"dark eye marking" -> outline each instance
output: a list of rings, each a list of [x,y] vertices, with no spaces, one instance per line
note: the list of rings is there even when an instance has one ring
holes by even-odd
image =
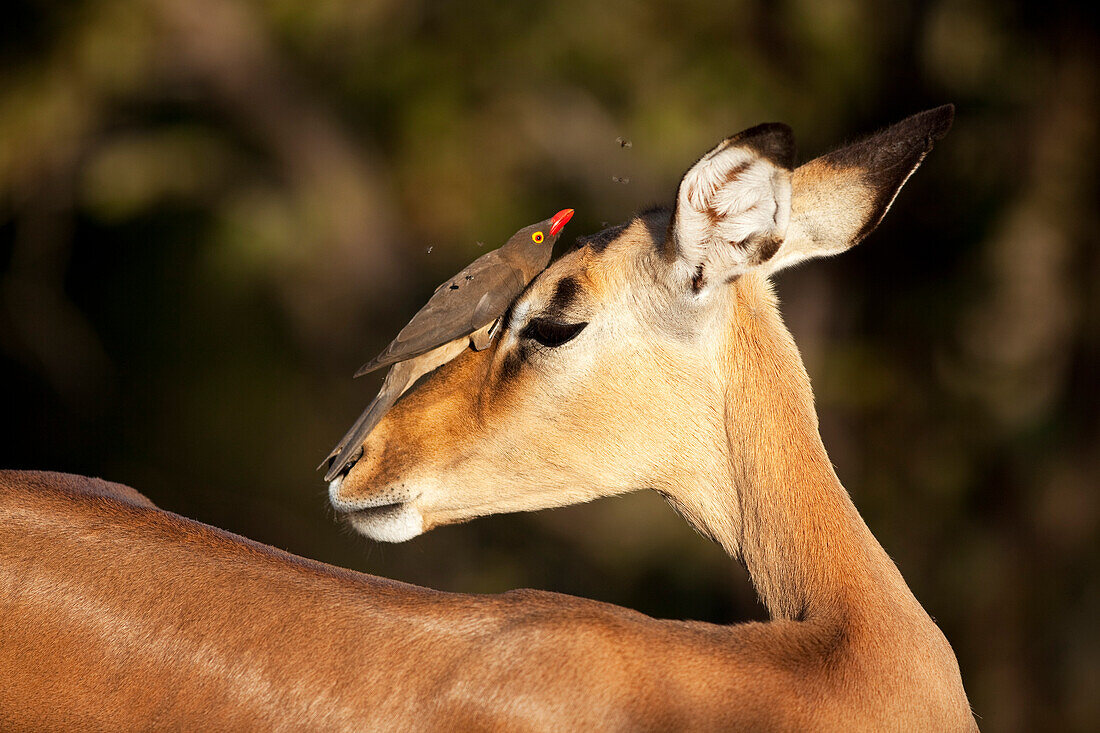
[[[587,322],[573,323],[563,323],[543,318],[535,318],[528,323],[521,334],[521,338],[534,340],[546,347],[556,347],[564,344],[576,337],[584,327],[588,325]]]

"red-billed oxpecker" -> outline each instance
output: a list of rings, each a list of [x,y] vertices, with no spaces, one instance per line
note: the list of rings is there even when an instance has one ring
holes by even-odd
[[[549,265],[554,243],[573,214],[573,209],[564,209],[550,218],[519,230],[501,247],[485,254],[438,287],[433,296],[381,353],[358,370],[356,377],[392,365],[379,393],[319,467],[329,466],[324,479],[330,482],[352,466],[361,455],[362,444],[372,429],[409,386],[422,376],[452,359],[469,346],[481,351],[491,342],[496,322],[533,279]]]

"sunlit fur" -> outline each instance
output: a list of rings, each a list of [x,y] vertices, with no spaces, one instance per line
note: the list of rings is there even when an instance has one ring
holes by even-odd
[[[406,494],[428,528],[490,514],[562,506],[647,487],[661,492],[696,528],[742,559],[773,618],[795,621],[844,619],[843,626],[823,634],[853,634],[841,647],[861,664],[848,672],[855,697],[902,694],[905,703],[879,722],[950,721],[953,729],[972,725],[951,647],[908,590],[896,568],[872,536],[836,478],[819,437],[810,386],[796,347],[779,316],[772,288],[762,275],[746,274],[711,300],[671,289],[661,275],[668,272],[644,221],[637,221],[599,255],[583,248],[562,258],[520,299],[533,318],[547,303],[560,276],[576,277],[586,293],[564,315],[565,320],[590,322],[580,336],[560,348],[546,351],[520,343],[512,328],[486,352],[469,351],[434,374],[387,415],[366,444],[366,454],[343,483],[342,497]],[[793,630],[768,642],[777,648],[817,648]],[[876,686],[854,681],[873,674]],[[527,350],[516,369],[506,364]],[[380,525],[366,534],[385,539]],[[897,660],[895,649],[904,649],[905,662]]]
[[[682,279],[693,280],[695,290],[722,286],[732,278],[750,271],[775,254],[775,249],[759,246],[764,241],[779,243],[785,238],[791,211],[791,185],[789,165],[794,152],[793,138],[787,126],[765,125],[726,140],[704,156],[684,176],[677,193],[672,242],[678,253]]]
[[[799,431],[797,444],[818,441],[811,392],[798,354],[782,322],[766,277],[785,267],[814,257],[835,254],[860,241],[880,221],[905,181],[951,124],[951,108],[939,108],[908,119],[869,138],[787,172],[794,146],[788,127],[766,124],[732,137],[701,158],[683,177],[673,211],[653,210],[633,220],[608,242],[579,248],[551,264],[514,303],[502,332],[484,352],[466,351],[425,378],[384,417],[364,443],[364,456],[330,494],[338,510],[401,502],[416,508],[424,529],[489,514],[561,506],[644,488],[659,490],[699,528],[737,553],[741,508],[712,506],[734,485],[746,459],[745,448],[732,441],[736,428],[750,418],[738,386],[752,379],[755,396],[777,405],[789,392],[797,405],[797,421],[763,436],[782,447],[789,431]],[[588,325],[574,340],[552,349],[522,337],[524,325],[538,317]],[[568,277],[580,285],[578,295],[563,306],[553,299],[558,283]],[[358,526],[382,527],[379,510],[371,509],[376,521]]]
[[[586,248],[566,255],[536,281],[513,308],[530,319],[542,313],[560,277],[572,276],[582,284],[582,296],[555,318],[569,322],[587,321],[589,325],[571,342],[553,350],[520,340],[514,323],[484,352],[466,352],[430,377],[385,418],[368,441],[365,454],[343,483],[344,499],[405,488],[424,517],[424,528],[486,514],[560,506],[647,487],[669,492],[697,469],[717,468],[721,461],[714,451],[724,432],[721,409],[698,410],[698,406],[719,404],[723,380],[712,364],[722,319],[713,317],[708,328],[686,328],[683,298],[666,290],[660,278],[664,265],[640,221],[598,256]],[[682,423],[690,430],[670,431],[667,426]],[[655,306],[663,317],[652,318]]]
[[[466,596],[431,591],[311,562],[158,509],[132,489],[75,476],[0,471],[0,729],[371,730],[974,730],[952,649],[865,525],[833,471],[818,434],[809,382],[766,279],[776,262],[828,254],[856,242],[876,225],[906,177],[950,123],[949,108],[908,119],[883,133],[800,168],[792,176],[791,225],[780,247],[769,237],[731,244],[751,255],[735,262],[715,250],[724,240],[705,230],[706,246],[686,246],[691,224],[654,210],[556,262],[516,302],[503,331],[484,352],[466,351],[415,385],[368,437],[364,456],[345,479],[330,486],[331,504],[364,534],[396,542],[435,526],[490,513],[554,506],[639,488],[658,489],[701,531],[744,560],[772,621],[727,626],[662,620],[608,604],[538,591]],[[589,326],[555,349],[521,337],[539,315]],[[786,166],[784,129],[772,124],[730,139]],[[703,156],[686,180],[705,180],[715,156]],[[712,271],[710,287],[695,287],[697,271]],[[837,211],[828,193],[861,206]],[[728,282],[731,266],[751,266]]]
[[[778,699],[808,695],[819,727],[867,726],[878,729],[968,729],[974,727],[952,650],[861,518],[836,476],[820,439],[810,384],[795,344],[783,323],[768,276],[786,265],[844,250],[873,230],[905,180],[950,123],[950,109],[914,117],[860,144],[807,164],[790,174],[790,198],[766,180],[788,180],[762,157],[783,162],[784,134],[767,125],[768,141],[738,135],[697,162],[682,181],[677,206],[701,204],[706,214],[656,210],[639,216],[598,246],[583,246],[553,263],[514,304],[506,329],[485,352],[467,351],[426,378],[387,414],[365,443],[365,455],[333,493],[338,506],[394,496],[417,511],[423,530],[484,515],[561,506],[646,488],[660,492],[698,529],[743,561],[774,621],[759,633],[752,625],[737,628],[737,638],[754,639],[744,650],[773,655],[774,663],[746,663],[746,669],[799,668],[801,683],[767,691]],[[537,316],[587,325],[575,339],[553,349],[523,338],[524,326]],[[758,230],[760,209],[777,225],[761,235],[732,240],[725,232]],[[564,306],[553,297],[565,277],[580,285]],[[749,172],[723,190],[732,162]],[[375,522],[366,534],[382,540],[384,527]]]

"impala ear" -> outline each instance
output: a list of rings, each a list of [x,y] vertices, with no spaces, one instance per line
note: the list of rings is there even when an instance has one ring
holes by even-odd
[[[863,140],[806,163],[795,170],[792,176],[791,217],[785,240],[775,255],[765,266],[766,272],[774,272],[807,259],[837,254],[851,248],[874,230],[883,218],[901,188],[932,148],[934,143],[947,133],[953,121],[954,105],[946,105],[910,117]]]
[[[784,238],[788,226],[791,202],[791,170],[794,159],[794,135],[786,125],[771,123],[751,128],[727,139],[705,155],[686,173],[680,184],[666,242],[676,262],[677,279],[688,282],[695,291],[726,282],[770,259],[776,252]]]

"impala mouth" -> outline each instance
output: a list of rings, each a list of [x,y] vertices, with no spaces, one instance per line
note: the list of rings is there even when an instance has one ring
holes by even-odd
[[[355,511],[346,515],[346,519],[356,531],[376,541],[394,543],[407,541],[423,533],[422,517],[417,509],[409,503],[402,502]]]
[[[361,534],[376,541],[393,543],[406,541],[423,533],[423,519],[419,510],[411,503],[415,497],[404,498],[396,501],[386,495],[360,500],[349,501],[341,497],[339,492],[345,477],[341,476],[330,482],[330,502],[342,518]]]

